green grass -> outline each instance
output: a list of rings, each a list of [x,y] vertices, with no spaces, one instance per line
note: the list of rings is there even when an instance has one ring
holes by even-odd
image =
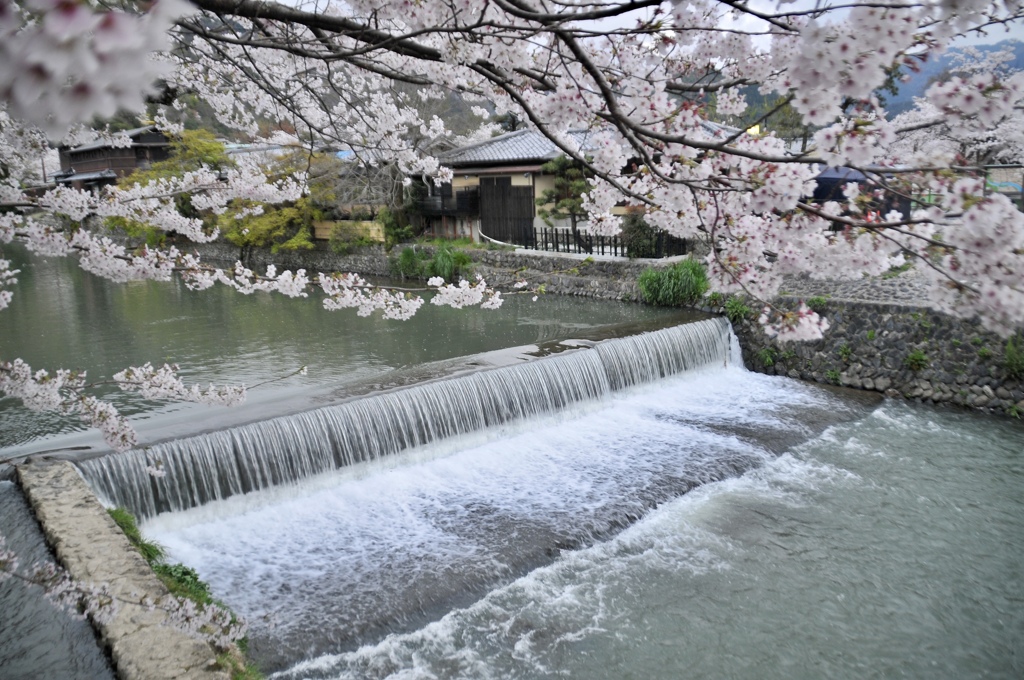
[[[751,315],[752,311],[742,298],[736,297],[730,297],[724,305],[727,318],[734,324],[747,318]]]
[[[850,358],[852,353],[852,349],[848,343],[845,343],[839,347],[837,351],[841,358],[844,362],[848,362]]]
[[[909,369],[916,372],[925,369],[929,364],[929,360],[926,354],[920,349],[915,349],[908,354],[904,359],[904,365]]]
[[[1019,336],[1014,336],[1008,339],[1004,349],[1004,353],[1003,366],[1008,376],[1013,379],[1020,379],[1024,378],[1024,348],[1017,345]]]
[[[215,603],[210,593],[208,584],[201,580],[196,571],[182,564],[168,564],[159,562],[152,565],[153,570],[175,596],[188,598],[200,604],[211,604]]]
[[[822,296],[813,296],[806,300],[807,307],[816,312],[821,313],[828,301],[826,297]]]
[[[135,518],[128,510],[118,507],[107,511],[131,543],[147,561],[155,574],[175,597],[186,598],[202,606],[214,605],[230,612],[226,606],[212,597],[208,584],[200,579],[198,573],[193,569],[182,564],[167,564],[164,560],[166,555],[164,549],[156,543],[148,541],[142,537]],[[230,672],[232,680],[260,680],[264,678],[254,664],[247,663],[243,655],[247,646],[244,639],[237,642],[238,651],[228,650],[216,657],[219,665]]]
[[[825,374],[826,379],[830,382],[837,385],[840,383],[841,377],[840,371],[833,369],[828,369]]]
[[[892,267],[886,272],[881,275],[881,279],[889,279],[894,278],[907,271],[912,268],[913,264],[910,260],[902,265],[896,267]]]
[[[454,239],[436,238],[429,238],[425,237],[417,240],[420,245],[437,247],[462,248],[480,248],[481,246],[468,237],[463,237]]]
[[[707,291],[709,286],[705,266],[697,260],[687,259],[668,267],[659,269],[648,268],[643,271],[638,279],[638,284],[643,300],[649,304],[660,306],[681,306],[692,305],[699,301]]]
[[[148,541],[142,537],[135,518],[127,509],[119,508],[108,509],[108,513],[120,528],[134,548],[151,564],[163,560],[165,556],[165,549],[157,543]]]

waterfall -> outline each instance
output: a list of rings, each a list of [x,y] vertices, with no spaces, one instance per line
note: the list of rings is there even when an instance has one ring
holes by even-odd
[[[611,392],[711,364],[723,364],[731,361],[730,330],[727,320],[718,318],[599,343],[592,349],[569,352],[526,363],[420,385],[297,414],[155,445],[148,449],[149,455],[161,461],[167,476],[158,479],[146,473],[147,451],[136,450],[81,462],[78,469],[100,497],[113,505],[126,507],[142,520],[163,512],[182,510],[235,495],[296,481],[359,462],[376,459],[446,438],[536,415],[554,412],[576,403],[599,398]]]

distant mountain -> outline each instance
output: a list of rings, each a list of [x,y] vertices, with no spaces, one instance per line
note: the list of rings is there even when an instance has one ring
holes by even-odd
[[[886,109],[890,117],[910,109],[914,106],[913,98],[922,96],[929,86],[945,72],[950,71],[957,56],[963,54],[963,48],[954,48],[947,51],[937,58],[929,60],[922,65],[918,73],[910,73],[907,81],[898,85],[898,94],[882,93],[886,101]],[[974,46],[982,55],[1012,46],[1016,58],[1008,66],[1018,70],[1024,70],[1024,42],[1013,40],[1006,40],[995,44]]]

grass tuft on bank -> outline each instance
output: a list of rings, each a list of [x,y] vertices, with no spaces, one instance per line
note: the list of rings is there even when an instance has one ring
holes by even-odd
[[[173,596],[190,600],[201,606],[214,605],[223,609],[228,609],[223,603],[213,598],[207,583],[201,580],[197,572],[193,569],[180,563],[172,564],[166,563],[166,550],[157,543],[145,539],[138,527],[136,519],[129,510],[119,507],[107,510],[109,514],[128,539],[132,546],[144,557],[156,576],[163,582]],[[253,663],[246,661],[244,654],[248,641],[244,638],[237,642],[234,649],[223,650],[216,659],[221,668],[230,672],[232,680],[263,680],[264,676]]]

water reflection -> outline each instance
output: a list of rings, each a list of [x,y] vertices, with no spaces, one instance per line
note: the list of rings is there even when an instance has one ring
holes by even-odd
[[[0,357],[21,357],[34,367],[88,368],[90,380],[104,380],[127,365],[179,363],[185,378],[196,381],[260,383],[306,365],[309,372],[251,393],[252,418],[269,416],[279,406],[288,411],[299,407],[302,400],[328,393],[332,388],[382,375],[395,368],[518,345],[534,344],[567,337],[600,337],[609,326],[636,324],[666,325],[681,322],[680,312],[647,308],[639,305],[542,295],[535,303],[526,296],[511,296],[499,312],[475,309],[457,310],[426,305],[412,321],[400,322],[358,318],[353,311],[326,313],[315,295],[301,301],[263,294],[243,296],[222,287],[195,293],[179,283],[134,282],[119,285],[91,276],[66,259],[44,259],[13,252],[14,267],[22,270],[15,296],[0,325]],[[0,447],[47,449],[40,441],[55,434],[81,431],[83,427],[66,419],[26,411],[11,400],[0,401]],[[105,395],[135,420],[166,416],[186,430],[193,420],[197,429],[217,429],[222,411],[178,405],[156,405],[108,388]],[[246,419],[236,414],[227,419]]]

